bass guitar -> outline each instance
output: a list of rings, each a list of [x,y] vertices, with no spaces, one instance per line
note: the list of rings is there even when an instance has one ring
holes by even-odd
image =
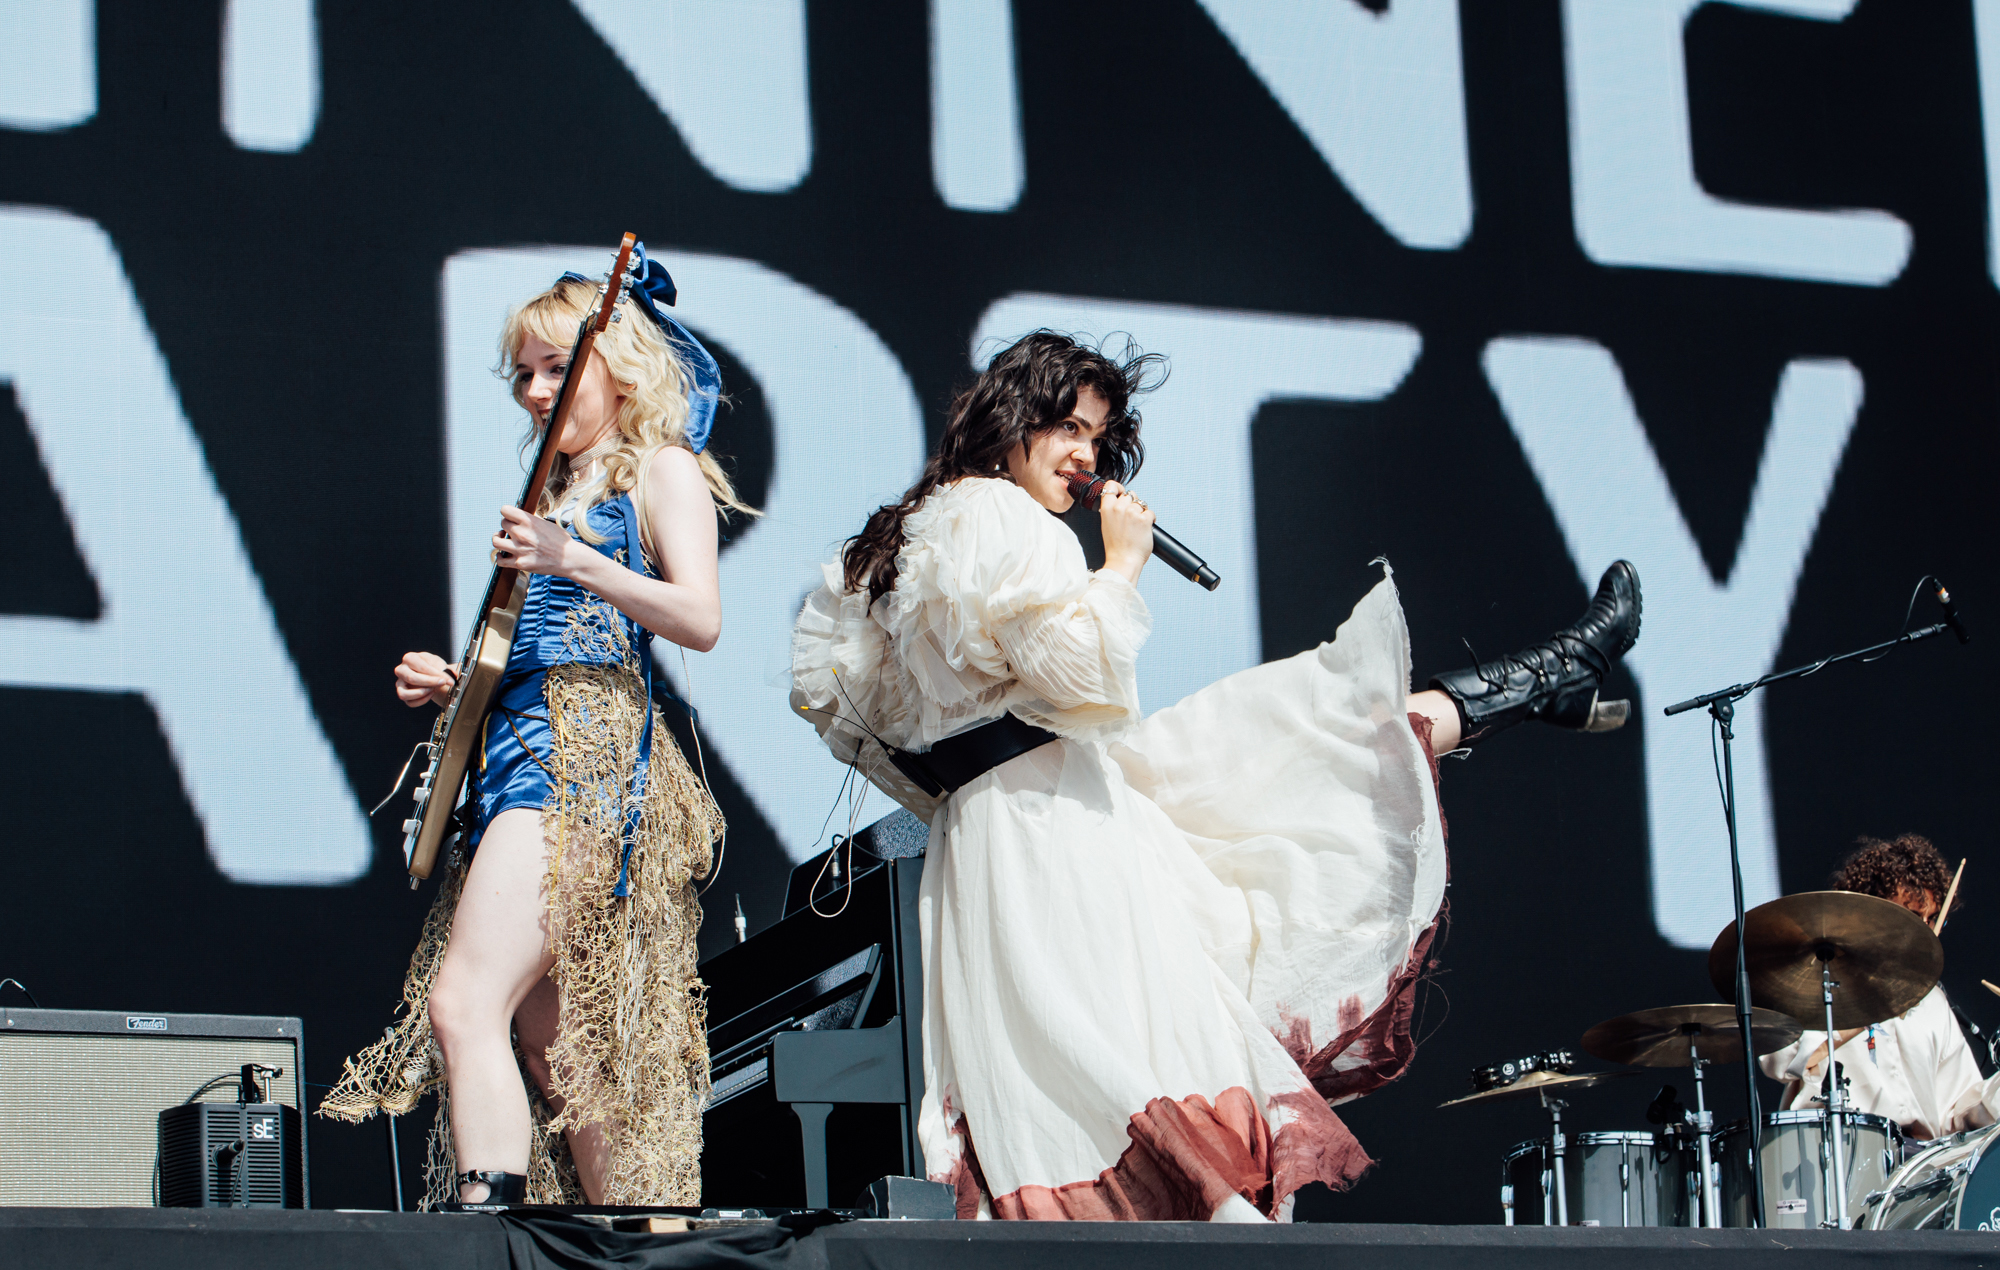
[[[526,578],[518,569],[502,564],[495,569],[460,660],[452,696],[434,726],[431,739],[419,748],[428,750],[428,763],[415,790],[413,814],[403,822],[405,855],[412,890],[433,872],[441,846],[450,832],[474,747],[478,744],[511,653],[516,626],[528,588]],[[518,506],[531,514],[537,509],[558,452],[554,443],[566,426],[577,368],[587,365],[596,337],[620,316],[614,311],[633,285],[632,269],[635,234],[624,234],[610,273],[604,277],[598,303],[584,315],[571,348],[568,368],[560,385]]]

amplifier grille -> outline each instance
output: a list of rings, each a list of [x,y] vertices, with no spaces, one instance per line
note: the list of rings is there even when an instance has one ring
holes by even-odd
[[[269,1082],[268,1100],[299,1108],[297,1047],[289,1039],[0,1033],[0,1206],[151,1206],[159,1111],[181,1104],[201,1083],[254,1062],[284,1069],[284,1077]],[[209,1090],[202,1101],[235,1102],[234,1082]]]

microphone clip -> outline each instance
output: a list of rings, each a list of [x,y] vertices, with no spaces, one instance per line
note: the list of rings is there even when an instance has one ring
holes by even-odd
[[[1946,622],[1961,644],[1969,644],[1970,636],[1963,624],[1950,594],[1942,581],[1934,577],[1930,580],[1936,583],[1935,596],[1941,607]]]

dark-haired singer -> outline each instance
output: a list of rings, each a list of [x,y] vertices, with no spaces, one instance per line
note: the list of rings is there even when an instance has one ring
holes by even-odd
[[[1348,1186],[1371,1162],[1332,1107],[1387,1084],[1411,1061],[1414,1002],[1442,905],[1446,863],[1434,757],[1532,718],[1578,731],[1607,731],[1626,716],[1597,690],[1640,632],[1640,582],[1629,562],[1614,562],[1576,624],[1507,658],[1453,671],[1412,694],[1408,635],[1394,585],[1384,576],[1319,648],[1232,675],[1147,718],[1139,710],[1137,657],[1153,619],[1135,584],[1153,546],[1153,514],[1121,485],[1140,462],[1139,415],[1130,405],[1159,362],[1128,348],[1118,360],[1063,334],[1038,330],[1001,352],[958,398],[925,473],[899,502],[876,509],[807,601],[794,630],[794,703],[838,756],[931,820],[921,895],[924,1087],[917,1131],[930,1177],[955,1185],[961,1217],[1285,1221],[1302,1185]],[[1106,564],[1094,573],[1063,523],[1078,473],[1106,478],[1099,514]],[[1294,570],[1291,585],[1329,585]]]

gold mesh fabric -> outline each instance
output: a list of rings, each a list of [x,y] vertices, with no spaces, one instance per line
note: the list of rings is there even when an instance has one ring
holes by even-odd
[[[401,1004],[385,1038],[345,1061],[342,1078],[321,1102],[316,1114],[358,1123],[381,1111],[391,1115],[408,1114],[426,1092],[443,1087],[443,1066],[431,1032],[428,1010],[429,994],[444,952],[466,872],[459,856],[454,852],[428,913],[406,976]]]
[[[584,1123],[604,1126],[607,1149],[604,1204],[692,1205],[700,1200],[701,1110],[709,1090],[703,987],[697,976],[697,935],[701,913],[694,883],[707,875],[723,825],[720,811],[655,713],[648,777],[638,804],[625,897],[615,897],[628,815],[634,809],[630,786],[650,702],[624,631],[607,606],[581,605],[571,612],[566,645],[612,642],[621,664],[553,666],[544,683],[554,780],[542,817],[548,864],[544,884],[552,978],[560,1001],[557,1035],[548,1052],[556,1111],[524,1073],[534,1124],[528,1191],[529,1203],[581,1202],[563,1130]],[[357,1122],[379,1111],[403,1115],[431,1088],[439,1091],[439,1111],[427,1157],[427,1208],[454,1197],[450,1176],[456,1171],[442,1061],[429,1027],[428,996],[446,948],[466,869],[455,854],[413,955],[397,1020],[384,1039],[347,1061],[342,1081],[321,1103],[319,1114]]]
[[[634,675],[620,667],[569,665],[550,669],[546,688],[558,771],[570,778],[556,785],[543,825],[550,847],[546,887],[553,978],[561,1000],[558,1034],[547,1055],[564,1105],[551,1129],[594,1122],[606,1126],[609,1150],[604,1189],[605,1203],[689,1205],[699,1202],[700,1111],[709,1091],[705,1001],[696,970],[700,908],[693,883],[707,874],[721,814],[658,720],[628,871],[628,897],[615,899],[630,778],[644,717],[631,704],[647,700]]]

